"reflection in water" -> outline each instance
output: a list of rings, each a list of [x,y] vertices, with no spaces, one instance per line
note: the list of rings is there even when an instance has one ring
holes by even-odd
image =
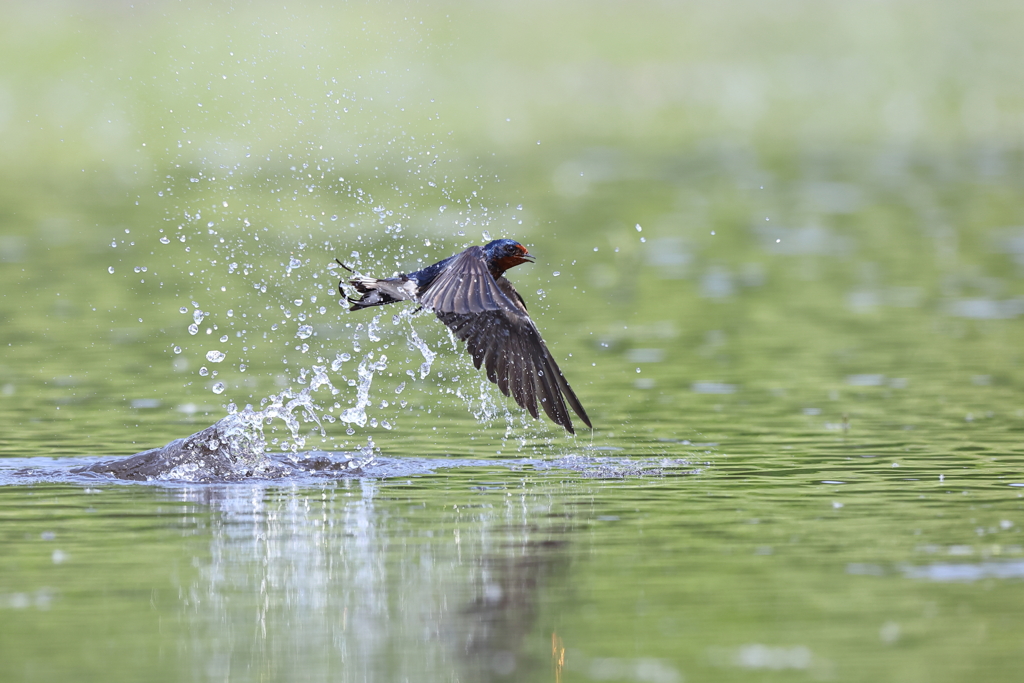
[[[566,542],[562,540],[537,540],[527,537],[522,540],[509,543],[499,551],[478,559],[479,571],[474,587],[475,596],[452,621],[453,641],[468,668],[480,674],[481,680],[488,680],[493,674],[506,677],[522,667],[521,660],[527,645],[524,640],[532,632],[538,609],[537,597],[543,587],[562,578],[567,563],[564,553]]]
[[[299,671],[303,680],[359,681],[549,679],[551,629],[538,627],[540,599],[563,580],[568,562],[564,534],[572,520],[551,515],[551,501],[528,495],[484,492],[475,506],[448,506],[440,513],[415,499],[416,489],[364,479],[339,482],[335,489],[309,490],[231,486],[181,489],[175,493],[183,500],[212,506],[210,553],[192,584],[180,587],[182,617],[188,624],[189,642],[182,644],[194,666],[194,678],[223,680],[241,675],[287,680]]]

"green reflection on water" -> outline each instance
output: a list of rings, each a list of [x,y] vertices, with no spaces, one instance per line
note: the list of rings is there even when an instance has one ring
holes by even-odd
[[[606,482],[559,474],[459,471],[400,482],[357,482],[322,491],[33,487],[0,490],[0,659],[4,680],[204,678],[399,680],[426,669],[435,680],[553,679],[552,633],[566,648],[564,680],[928,679],[1011,678],[1019,652],[1021,476],[1024,424],[1021,377],[1022,239],[1018,4],[859,6],[787,3],[621,8],[455,6],[448,8],[239,9],[65,10],[12,4],[0,42],[0,456],[124,455],[203,429],[232,401],[242,405],[299,383],[300,367],[352,353],[335,377],[337,416],[356,396],[345,380],[366,351],[389,355],[389,375],[375,379],[371,414],[395,428],[327,426],[326,448],[355,448],[371,436],[388,456],[600,455],[687,459],[698,474]],[[449,255],[484,232],[521,238],[540,259],[510,273],[598,429],[575,440],[509,411],[427,316],[412,323],[439,356],[425,379],[406,324],[382,317],[378,343],[354,327],[373,316],[342,316],[328,266],[336,255],[381,275]],[[300,313],[315,327],[306,352],[295,335]],[[196,337],[186,331],[196,307],[207,313]],[[482,423],[471,412],[490,402],[499,407]],[[214,347],[229,355],[216,367],[203,358]]]
[[[19,532],[5,534],[3,643],[5,680],[184,678],[292,680],[297,672],[309,679],[540,680],[552,679],[551,637],[565,648],[564,680],[603,680],[618,671],[625,680],[739,679],[771,671],[783,679],[869,680],[903,670],[911,680],[950,680],[1012,672],[1018,639],[1015,624],[1024,554],[1019,542],[1019,502],[999,488],[951,492],[949,486],[862,474],[861,484],[763,483],[755,477],[714,475],[715,467],[700,475],[609,481],[582,479],[577,474],[468,468],[404,480],[347,482],[307,491],[244,486],[160,489],[116,486],[90,490],[49,486],[4,489],[4,527]],[[965,566],[1017,567],[1010,580],[936,581],[913,577],[908,568]]]

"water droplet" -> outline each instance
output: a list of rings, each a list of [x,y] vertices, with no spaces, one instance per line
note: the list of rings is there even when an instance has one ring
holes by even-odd
[[[113,266],[109,266],[111,267],[108,267],[108,273],[112,274],[116,271],[115,270]]]
[[[218,350],[212,350],[207,352],[206,358],[209,362],[216,363],[222,362],[227,355]]]
[[[180,354],[182,351],[181,347],[179,346],[174,346],[173,348],[173,352],[176,354]]]
[[[221,394],[225,390],[225,386],[223,382],[216,382],[212,387],[212,391],[216,394]]]
[[[188,312],[188,308],[183,306],[179,309],[180,313],[185,314],[189,313]]]
[[[166,236],[164,236],[159,239],[160,243],[164,244],[168,244],[171,240]]]
[[[302,339],[306,339],[310,337],[313,332],[313,328],[309,325],[300,325],[297,332],[296,337]]]
[[[188,325],[188,331],[191,335],[195,335],[199,332],[198,327],[195,323]]]
[[[207,367],[204,366],[199,369],[199,375],[204,377],[208,375],[209,371]]]
[[[552,275],[556,277],[561,275],[560,271],[554,271]]]
[[[142,271],[141,267],[137,266],[133,268],[135,273],[139,273]]]
[[[336,221],[338,220],[338,216],[336,215],[332,215],[330,220],[332,221]]]
[[[640,224],[638,222],[635,226],[637,232],[641,232],[642,230],[642,228]]]
[[[227,342],[229,338],[227,335],[223,335],[220,339],[221,344],[222,343],[226,343]]]

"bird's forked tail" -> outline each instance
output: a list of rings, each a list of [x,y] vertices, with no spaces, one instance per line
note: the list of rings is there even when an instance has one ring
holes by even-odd
[[[355,311],[374,306],[389,304],[399,301],[413,299],[415,295],[415,283],[404,275],[393,278],[379,279],[358,274],[339,260],[335,259],[338,264],[353,275],[348,281],[349,285],[354,288],[360,296],[356,297],[347,296],[344,290],[345,280],[339,282],[338,291],[351,304],[350,311]]]

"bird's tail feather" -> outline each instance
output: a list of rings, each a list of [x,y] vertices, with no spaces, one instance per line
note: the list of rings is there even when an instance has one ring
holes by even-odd
[[[347,283],[361,296],[357,297],[347,296],[343,288],[344,280],[339,285],[339,291],[347,300],[351,304],[350,311],[355,311],[374,306],[384,305],[411,298],[400,286],[405,280],[401,278],[395,278],[379,279],[357,274],[350,268],[338,260],[337,263],[354,275]]]
[[[361,294],[358,298],[350,297],[346,298],[351,304],[350,311],[360,310],[365,308],[393,303],[402,300],[393,296],[380,286],[381,280],[364,276],[356,276],[349,280],[349,284]]]

